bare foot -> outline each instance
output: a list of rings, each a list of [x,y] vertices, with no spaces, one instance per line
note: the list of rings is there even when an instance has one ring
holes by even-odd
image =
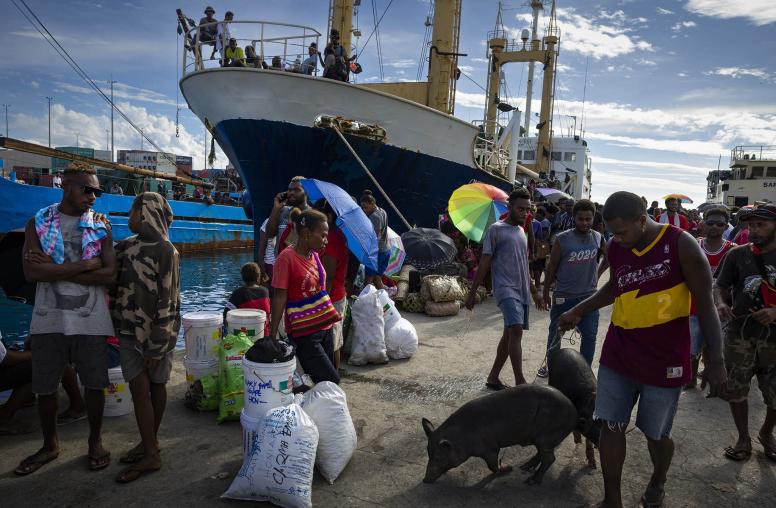
[[[135,481],[145,474],[160,470],[162,465],[159,453],[151,456],[145,456],[141,459],[120,473],[116,478],[116,482],[121,483],[129,483]]]

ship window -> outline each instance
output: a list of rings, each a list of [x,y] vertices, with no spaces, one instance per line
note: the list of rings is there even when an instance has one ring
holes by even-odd
[[[517,158],[520,159],[522,159],[522,152],[523,154],[522,150],[518,150],[517,154]]]
[[[752,167],[751,176],[754,177],[762,177],[764,174],[764,167]]]
[[[767,177],[776,177],[776,167],[768,167],[767,170]]]
[[[747,206],[749,202],[748,200],[748,196],[739,197],[737,196],[734,201],[734,206],[739,207]]]
[[[526,160],[534,160],[535,158],[535,151],[533,150],[525,150],[523,153],[525,161]]]
[[[552,152],[551,155],[551,160],[556,161],[560,161],[562,156],[561,152]]]
[[[576,161],[576,152],[565,152],[564,155],[564,161],[567,162],[572,162]]]

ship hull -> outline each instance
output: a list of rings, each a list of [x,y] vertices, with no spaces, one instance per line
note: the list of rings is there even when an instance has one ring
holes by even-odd
[[[387,138],[380,142],[354,136],[346,137],[367,167],[411,225],[434,226],[454,189],[474,180],[492,184],[508,191],[512,187],[506,180],[477,168],[472,160],[472,147],[478,130],[473,126],[454,117],[388,94],[346,83],[285,72],[228,68],[202,71],[187,75],[181,82],[181,89],[192,111],[203,121],[212,124],[214,137],[240,173],[250,192],[256,219],[262,221],[271,211],[273,196],[286,189],[291,177],[300,176],[334,182],[357,198],[366,189],[372,190],[381,206],[388,211],[391,226],[399,232],[407,229],[336,133],[315,127],[315,118],[321,115],[336,116],[369,124],[376,124],[386,130]]]

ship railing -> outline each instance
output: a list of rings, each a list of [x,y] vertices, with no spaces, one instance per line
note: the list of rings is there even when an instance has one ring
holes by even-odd
[[[495,143],[491,140],[479,136],[475,138],[474,151],[474,159],[479,168],[501,176],[506,176],[509,163],[509,153],[507,149],[497,147]]]
[[[245,51],[246,46],[251,46],[259,59],[257,67],[262,67],[260,62],[266,62],[269,68],[299,72],[301,63],[308,57],[308,49],[311,43],[315,43],[319,52],[323,51],[319,42],[322,34],[312,27],[301,25],[261,21],[215,21],[211,23],[204,23],[194,28],[188,28],[183,37],[182,76],[193,72],[221,67],[221,54],[216,49],[218,44],[216,40],[201,41],[199,35],[202,28],[213,27],[217,30],[220,26],[222,33],[229,33],[229,37],[237,40],[237,46]],[[280,58],[280,67],[271,67],[272,59]],[[222,42],[224,53],[229,42],[227,38]],[[317,75],[321,66],[316,64],[313,73]],[[215,52],[214,59],[209,57]]]
[[[776,146],[772,145],[739,145],[731,150],[730,162],[732,166],[738,161],[751,161],[764,160],[771,161],[776,160]]]

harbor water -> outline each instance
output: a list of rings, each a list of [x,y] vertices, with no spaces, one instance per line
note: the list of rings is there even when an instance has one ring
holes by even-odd
[[[181,299],[181,314],[196,311],[222,311],[231,292],[242,284],[240,276],[240,266],[252,260],[252,250],[231,250],[205,254],[189,254],[181,256],[180,269]],[[9,299],[0,289],[0,330],[7,345],[21,345],[26,338],[32,313],[32,306]],[[176,349],[184,349],[183,334],[181,329]]]

